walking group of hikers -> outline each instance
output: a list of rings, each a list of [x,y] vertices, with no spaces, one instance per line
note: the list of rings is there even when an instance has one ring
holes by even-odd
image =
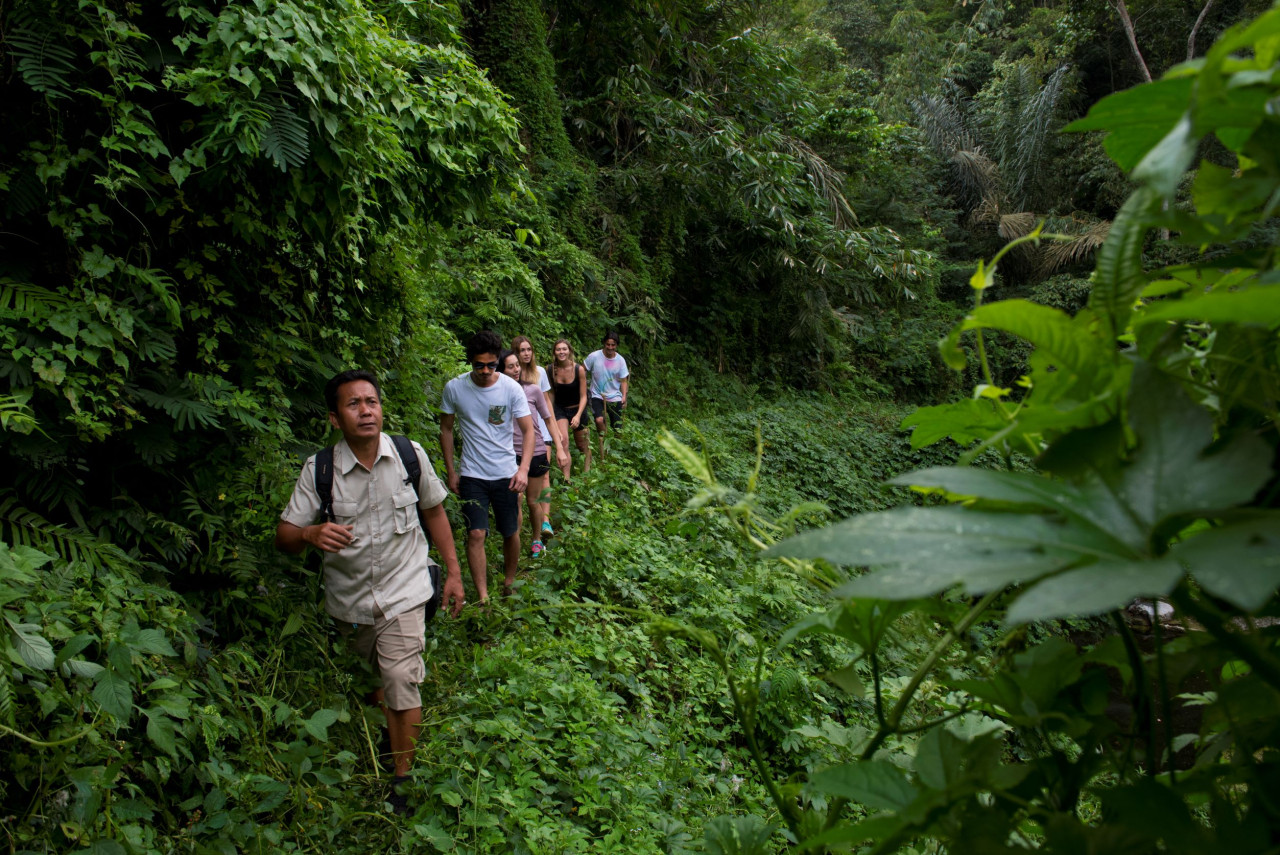
[[[479,602],[488,600],[486,541],[491,513],[502,540],[505,594],[513,589],[521,550],[521,492],[529,509],[534,559],[554,532],[550,520],[548,443],[555,447],[556,465],[568,480],[572,466],[568,437],[572,430],[586,473],[593,460],[586,426],[594,420],[603,458],[607,432],[620,428],[629,390],[629,371],[615,332],[605,333],[602,347],[578,364],[568,340],[555,341],[551,376],[538,364],[531,341],[520,335],[507,350],[496,332],[476,332],[465,348],[470,370],[447,382],[441,404],[440,447],[446,474],[442,483],[419,443],[382,434],[383,414],[379,383],[372,373],[359,370],[343,371],[326,383],[325,398],[331,426],[342,433],[343,440],[307,459],[276,530],[276,548],[297,555],[310,545],[323,553],[326,609],[357,652],[378,674],[381,686],[370,699],[384,708],[394,773],[390,802],[399,813],[408,809],[399,787],[407,778],[421,716],[420,684],[424,678],[425,623],[437,603],[456,616],[467,602],[453,532],[443,504],[449,492],[459,497],[466,526],[465,555]],[[444,580],[428,552],[433,544],[444,562]],[[455,457],[455,425],[461,432],[460,464]]]

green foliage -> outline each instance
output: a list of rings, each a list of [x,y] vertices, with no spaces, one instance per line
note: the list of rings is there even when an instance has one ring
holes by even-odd
[[[1226,33],[1203,60],[1173,71],[1183,103],[1126,95],[1102,104],[1082,127],[1110,127],[1140,186],[1110,228],[1088,306],[1075,317],[1018,299],[981,305],[1003,252],[971,277],[978,304],[943,346],[948,359],[960,367],[959,333],[974,329],[984,379],[971,400],[918,411],[907,419],[919,447],[943,437],[1037,457],[1037,473],[995,472],[962,466],[925,469],[893,479],[950,502],[871,513],[792,538],[768,551],[799,570],[815,559],[871,571],[847,577],[837,569],[818,574],[838,604],[795,625],[777,646],[816,631],[847,639],[871,664],[877,726],[850,748],[857,759],[810,774],[808,790],[831,800],[810,802],[775,787],[770,793],[801,849],[826,851],[860,841],[882,853],[928,838],[964,851],[1005,851],[1020,845],[1052,851],[1119,851],[1117,840],[1175,851],[1233,848],[1262,852],[1280,819],[1254,795],[1270,788],[1275,757],[1250,747],[1273,742],[1280,719],[1280,662],[1273,635],[1234,630],[1277,608],[1276,480],[1278,343],[1273,249],[1151,271],[1141,253],[1149,229],[1178,228],[1180,240],[1204,246],[1206,233],[1240,219],[1234,238],[1268,217],[1280,175],[1269,152],[1276,121],[1261,106],[1274,96],[1280,9]],[[1015,629],[986,662],[972,657],[969,635],[1001,615],[1006,624],[1111,612],[1119,634],[1095,646]],[[1230,194],[1194,193],[1194,211],[1171,204],[1200,137],[1211,133],[1240,157]],[[942,634],[900,688],[880,670],[897,617],[911,611],[936,619]],[[1020,398],[992,383],[981,331],[1012,332],[1035,345]],[[1119,612],[1132,599],[1169,597],[1187,623],[1175,642],[1158,618],[1145,656]],[[1208,188],[1229,174],[1206,163],[1196,180]],[[1207,694],[1177,694],[1188,676],[1212,687]],[[731,504],[746,533],[768,528]],[[942,705],[924,695],[936,680],[951,693]],[[1126,717],[1108,715],[1109,697],[1131,702]],[[966,659],[982,676],[964,678],[955,666]],[[1199,805],[1211,805],[1208,822],[1194,818]],[[756,687],[734,688],[730,695],[751,697]],[[960,726],[976,710],[989,720]],[[1188,704],[1204,708],[1188,722]],[[1153,88],[1171,93],[1169,78]]]

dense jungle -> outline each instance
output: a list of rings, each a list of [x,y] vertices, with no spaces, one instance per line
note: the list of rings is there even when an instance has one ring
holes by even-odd
[[[0,848],[9,853],[469,852],[474,853],[1278,853],[1280,828],[1280,5],[1249,0],[0,0]],[[583,356],[615,329],[632,372],[627,418],[590,470],[551,478],[553,536],[538,559],[523,557],[514,592],[428,624],[421,730],[403,812],[393,810],[380,710],[364,701],[373,679],[326,614],[318,558],[281,555],[271,539],[305,458],[334,441],[322,391],[329,376],[357,366],[380,377],[387,430],[418,440],[438,467],[443,384],[466,370],[463,342],[481,328],[531,339],[544,366],[562,336]],[[454,496],[445,503],[460,549],[464,523]]]

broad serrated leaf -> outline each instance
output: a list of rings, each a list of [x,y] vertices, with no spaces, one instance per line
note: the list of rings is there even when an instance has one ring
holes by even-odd
[[[1091,528],[1036,515],[970,510],[961,507],[921,508],[908,507],[860,516],[783,541],[765,553],[774,557],[823,558],[837,564],[893,567],[889,572],[860,577],[839,588],[838,595],[903,599],[929,596],[961,582],[982,589],[1034,578],[1114,549],[1116,543]],[[992,581],[991,572],[1000,574]]]
[[[1110,351],[1099,346],[1099,339],[1073,321],[1071,317],[1060,310],[1023,300],[1007,300],[979,306],[961,325],[967,330],[983,328],[1002,330],[1019,336],[1036,346],[1041,353],[1047,355],[1058,370],[1068,371],[1075,375],[1091,376],[1099,370],[1100,360],[1108,356]]]
[[[147,710],[147,720],[146,733],[149,739],[159,748],[166,753],[176,758],[178,757],[175,736],[176,731],[173,721],[161,712],[154,710]]]
[[[95,678],[104,670],[103,666],[86,660],[76,659],[72,658],[65,661],[61,666],[69,673],[79,677],[91,679]]]
[[[313,714],[310,718],[304,721],[303,725],[307,732],[319,741],[328,741],[327,731],[330,726],[339,720],[339,713],[331,709],[322,709]]]
[[[822,677],[854,698],[861,699],[865,696],[865,685],[856,667],[856,663],[852,663],[842,668],[824,673]]]
[[[1221,527],[1208,530],[1175,545],[1170,552],[1171,556],[1182,563],[1206,591],[1249,612],[1255,611],[1264,605],[1280,585],[1280,512],[1261,512],[1231,520]]]
[[[1192,163],[1199,139],[1188,116],[1183,116],[1156,146],[1151,149],[1134,169],[1132,175],[1133,179],[1148,186],[1161,197],[1168,198],[1175,193],[1183,176]]]
[[[1138,449],[1112,485],[1120,500],[1142,524],[1151,529],[1173,516],[1215,513],[1249,501],[1270,477],[1272,452],[1261,439],[1251,434],[1239,435],[1215,449],[1212,416],[1189,400],[1179,384],[1143,362],[1135,370],[1130,400],[1130,422],[1138,438]]]
[[[1134,302],[1146,284],[1142,260],[1142,249],[1150,224],[1152,214],[1159,210],[1160,196],[1146,188],[1141,188],[1132,194],[1115,217],[1105,242],[1099,252],[1088,306],[1097,316],[1106,319],[1110,327],[1108,333],[1117,337],[1125,330]]]
[[[1061,513],[1083,524],[1097,529],[1099,534],[1116,541],[1111,551],[1119,553],[1141,549],[1145,542],[1146,532],[1138,528],[1117,501],[1115,495],[1095,477],[1078,486],[1059,479],[1025,473],[999,472],[971,467],[935,467],[898,476],[887,483],[941,489],[955,497],[975,497],[997,502],[1023,505]]]
[[[41,670],[50,670],[55,667],[56,657],[51,644],[40,632],[40,627],[34,624],[18,623],[6,617],[6,622],[11,630],[10,640],[22,660],[29,667]]]
[[[825,795],[845,798],[857,803],[873,808],[897,811],[903,809],[913,801],[917,792],[901,769],[886,761],[868,760],[819,770],[810,777],[809,786]]]
[[[1038,583],[1018,597],[1010,606],[1007,616],[1010,625],[1054,618],[1090,616],[1121,608],[1138,598],[1162,596],[1170,592],[1183,575],[1182,567],[1170,557],[1143,561],[1118,561],[1106,560],[1069,570]]]
[[[177,656],[176,652],[161,630],[153,628],[139,630],[136,634],[128,638],[126,643],[134,650],[144,654],[168,656]]]
[[[900,426],[904,429],[911,429],[911,444],[913,448],[923,448],[949,437],[962,446],[978,440],[986,438],[1006,427],[1007,423],[999,414],[996,403],[987,399],[964,399],[950,403],[918,408],[904,419]]]
[[[92,695],[101,708],[124,724],[131,718],[132,708],[132,688],[129,682],[112,671],[104,670],[99,674]]]

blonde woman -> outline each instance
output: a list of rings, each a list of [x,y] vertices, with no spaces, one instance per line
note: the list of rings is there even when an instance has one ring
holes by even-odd
[[[524,384],[534,385],[544,396],[549,411],[553,406],[551,387],[547,373],[538,363],[531,341],[527,336],[518,336],[512,339],[512,351],[517,355],[520,371],[519,381]],[[561,431],[554,418],[550,418],[541,430],[544,443],[554,442],[558,449],[564,449],[568,455],[567,433]],[[554,536],[554,530],[550,522],[550,501],[543,501],[543,511],[540,536],[546,538]]]
[[[587,381],[585,368],[576,362],[571,344],[565,339],[558,339],[553,346],[552,388],[553,396],[553,411],[561,436],[567,438],[571,430],[578,448],[584,456],[583,474],[591,467],[592,455],[587,429],[589,421],[586,416],[587,400]],[[567,480],[570,476],[572,463],[570,459],[561,468]],[[570,448],[567,442],[563,446],[567,454]]]
[[[531,518],[531,529],[534,539],[531,552],[533,558],[539,558],[544,548],[541,532],[546,532],[545,508],[550,504],[540,500],[542,493],[549,487],[549,456],[541,428],[552,419],[551,410],[542,394],[534,384],[524,382],[521,378],[521,371],[517,356],[512,351],[504,350],[499,355],[499,370],[520,384],[533,415],[534,427],[533,434],[534,442],[532,448],[524,449],[522,437],[513,436],[517,464],[521,464],[526,454],[530,456],[529,474],[525,495]],[[557,442],[557,464],[563,464],[569,456],[562,444]]]

